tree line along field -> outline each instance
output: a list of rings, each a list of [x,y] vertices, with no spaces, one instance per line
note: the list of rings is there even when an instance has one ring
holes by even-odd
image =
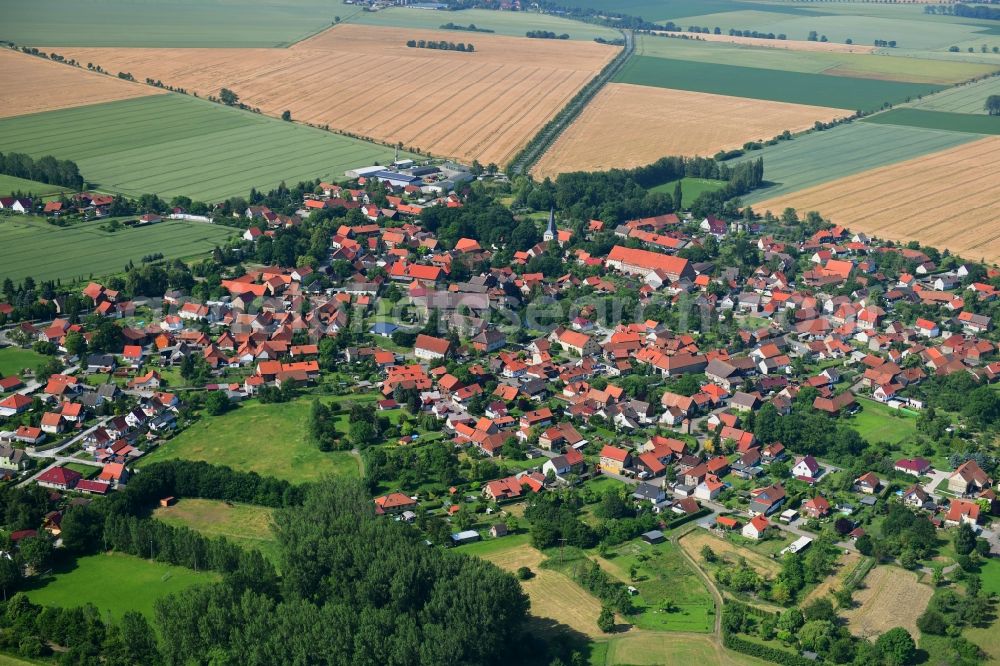
[[[787,130],[796,132],[811,128],[816,121],[826,122],[852,114],[849,110],[820,107],[619,83],[607,84],[542,157],[533,171],[538,178],[571,171],[637,167],[650,163],[665,155],[711,156],[720,150],[739,148],[748,141],[766,140]]]
[[[1000,76],[994,76],[983,80],[947,89],[921,99],[910,104],[910,107],[923,110],[969,114],[986,114],[985,101],[990,95],[1000,95]]]
[[[359,10],[338,0],[299,0],[277,3],[266,0],[173,0],[166,2],[155,0],[38,0],[31,2],[5,3],[0,30],[0,39],[33,46],[251,47],[279,47],[291,44],[331,25],[337,15],[344,17]]]
[[[0,69],[3,73],[4,90],[3,103],[0,107],[0,118],[124,99],[161,94],[162,90],[73,67],[0,47]]]
[[[731,65],[725,65],[646,56],[635,56],[625,66],[615,79],[620,82],[717,94],[844,109],[871,111],[879,108],[886,102],[895,104],[940,90],[939,85],[835,76]]]
[[[814,132],[749,153],[735,162],[763,157],[765,187],[743,197],[743,201],[757,207],[758,202],[783,196],[799,190],[864,171],[954,147],[977,139],[977,135],[900,126],[855,122],[823,131]]]
[[[495,34],[518,37],[524,37],[526,32],[533,30],[541,30],[570,35],[568,39],[590,41],[596,38],[613,39],[622,37],[618,31],[608,27],[530,11],[519,12],[470,9],[459,11],[431,11],[409,7],[391,7],[374,12],[356,12],[349,18],[350,23],[372,26],[435,30],[448,22],[464,26],[475,24],[477,28],[493,30]],[[455,31],[453,41],[474,41],[483,33]]]
[[[970,259],[991,262],[1000,261],[1000,163],[995,158],[1000,147],[1000,137],[989,137],[918,158],[868,171],[755,204],[754,208],[759,211],[769,210],[779,215],[788,206],[801,212],[817,211],[825,218],[873,236],[900,241],[916,240]]]
[[[830,50],[803,50],[818,45],[813,42],[791,42],[776,40],[759,40],[760,47],[644,34],[638,38],[637,55],[725,65],[732,65],[802,73],[945,85],[983,76],[1000,69],[1000,63],[995,65],[916,58],[895,57],[861,52],[867,47],[858,47],[858,53]]]
[[[0,144],[6,152],[24,152],[36,157],[49,154],[77,162],[85,179],[102,189],[134,195],[153,192],[166,197],[181,195],[208,202],[246,195],[253,186],[261,189],[272,188],[282,181],[295,182],[317,178],[340,179],[347,168],[391,161],[394,152],[391,148],[227,107],[180,94],[167,94],[9,118],[0,120]]]
[[[965,132],[977,134],[1000,134],[1000,117],[980,114],[958,113],[909,108],[898,108],[866,118],[864,122],[879,124],[898,125],[957,132]]]
[[[41,218],[15,215],[0,217],[0,246],[17,250],[7,253],[0,265],[0,279],[9,278],[16,282],[30,276],[37,280],[60,280],[67,282],[88,280],[90,276],[99,276],[122,271],[129,260],[139,265],[143,256],[161,252],[166,259],[193,257],[208,253],[216,246],[224,245],[240,231],[236,229],[204,223],[167,219],[155,225],[121,229],[113,233],[99,229],[105,222],[97,221],[79,223],[63,228],[51,225]]]
[[[96,62],[109,71],[129,71],[139,80],[150,77],[204,96],[217,94],[223,86],[235,91],[244,102],[274,116],[290,109],[292,118],[393,144],[399,142],[434,154],[472,162],[504,164],[619,51],[619,47],[581,41],[518,38],[489,34],[458,33],[444,30],[418,30],[343,24],[287,49],[63,49],[59,52],[83,62]],[[407,48],[407,39],[465,41],[475,44],[475,53]],[[293,181],[300,169],[269,164],[266,169]],[[299,162],[318,151],[303,145],[299,155],[287,149],[288,156]],[[243,169],[260,160],[241,159]],[[310,167],[312,176],[329,172]],[[352,164],[370,164],[376,156]],[[440,13],[450,19],[455,12]]]

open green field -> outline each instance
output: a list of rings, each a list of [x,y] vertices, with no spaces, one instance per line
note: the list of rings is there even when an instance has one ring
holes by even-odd
[[[173,0],[166,2],[155,0],[40,0],[33,2],[4,3],[3,20],[0,24],[0,39],[37,46],[216,47],[284,47],[330,26],[338,14],[344,19],[359,9],[335,0],[292,0],[281,2],[266,0]]]
[[[773,185],[758,190],[742,198],[745,203],[753,203],[874,168],[895,163],[962,144],[978,138],[970,134],[868,123],[852,123],[821,132],[815,132],[750,153],[737,161],[763,157],[765,168],[764,179]]]
[[[43,183],[36,181],[19,178],[12,176],[0,174],[0,196],[7,196],[16,192],[38,196],[57,194],[67,190],[62,186]]]
[[[703,193],[717,191],[726,185],[725,181],[710,179],[690,177],[685,177],[679,181],[681,183],[682,205],[689,205]],[[650,188],[650,192],[661,192],[673,196],[674,190],[678,181],[670,181],[666,183]]]
[[[788,40],[806,40],[812,30],[826,36],[829,42],[845,43],[849,38],[857,45],[873,45],[876,40],[895,41],[898,49],[947,50],[950,46],[974,43],[977,49],[981,44],[1000,45],[1000,35],[990,34],[988,26],[931,19],[938,17],[903,15],[868,16],[859,13],[791,16],[768,11],[746,10],[688,16],[675,22],[686,28],[692,25],[711,28],[719,27],[723,32],[733,29],[747,30],[786,35]],[[828,10],[825,3],[821,10]]]
[[[913,108],[925,110],[969,114],[986,114],[985,101],[991,95],[1000,94],[1000,76],[995,76],[977,82],[947,89],[921,99],[911,104]]]
[[[268,507],[228,503],[223,501],[194,498],[183,498],[171,507],[158,507],[154,512],[153,517],[168,524],[187,527],[211,537],[221,536],[244,547],[258,549],[276,564],[277,556],[277,546],[270,526],[274,510]]]
[[[864,122],[879,124],[883,124],[978,134],[1000,134],[1000,117],[979,114],[963,113],[956,113],[910,108],[898,108],[866,118]]]
[[[38,586],[27,592],[29,599],[37,604],[61,607],[73,607],[92,602],[104,615],[118,620],[127,611],[139,611],[152,621],[154,603],[157,599],[198,584],[208,584],[220,579],[214,572],[201,572],[123,554],[114,553],[80,557],[68,570],[60,571],[41,579]]]
[[[0,350],[0,376],[6,377],[13,375],[20,375],[23,369],[34,369],[49,358],[30,349],[24,349],[17,347],[7,347]]]
[[[560,4],[569,7],[614,11],[633,16],[641,17],[648,21],[660,22],[698,14],[756,10],[778,14],[809,15],[815,13],[812,9],[784,3],[769,3],[745,2],[738,0],[563,0]]]
[[[917,433],[916,427],[917,419],[913,414],[893,409],[879,402],[859,397],[857,401],[864,408],[845,422],[870,443],[885,442],[892,444],[903,443],[914,439]]]
[[[359,477],[360,461],[347,451],[322,452],[307,438],[307,424],[311,400],[301,399],[289,403],[265,404],[249,402],[219,417],[205,416],[141,460],[139,465],[170,459],[202,460],[231,467],[240,471],[251,471],[295,482],[315,481],[326,475]],[[340,400],[366,401],[364,396],[352,396]]]
[[[545,30],[561,34],[570,34],[570,39],[590,41],[597,37],[608,39],[621,38],[621,34],[614,29],[541,13],[527,11],[519,12],[470,9],[459,11],[433,11],[403,7],[393,7],[374,12],[358,12],[351,17],[350,23],[378,26],[426,29],[437,29],[448,22],[460,25],[476,24],[477,28],[493,30],[496,34],[523,37],[528,30]],[[456,32],[456,35],[465,35],[464,40],[475,42],[476,32]]]
[[[165,94],[16,117],[0,120],[0,147],[37,156],[48,155],[76,161],[84,178],[99,188],[134,195],[156,193],[166,197],[182,195],[210,203],[233,196],[246,196],[251,188],[271,189],[283,181],[291,183],[317,178],[341,181],[345,170],[378,162],[389,163],[394,151],[386,147],[228,107],[181,94]]]
[[[123,228],[115,232],[101,231],[102,221],[83,222],[66,227],[51,226],[44,219],[28,216],[0,217],[0,246],[16,247],[18,251],[8,256],[0,265],[0,280],[8,277],[17,282],[28,276],[38,280],[78,281],[122,271],[130,259],[140,266],[141,257],[159,251],[167,259],[191,257],[210,252],[215,246],[224,244],[239,233],[238,229],[204,223],[179,220],[165,220],[157,224],[143,227]]]
[[[1000,63],[995,65],[914,58],[893,57],[882,55],[811,51],[794,51],[785,49],[691,40],[644,34],[638,38],[637,55],[795,72],[935,84],[957,83],[988,74],[1000,68]]]
[[[683,556],[678,546],[668,542],[652,545],[637,539],[614,548],[607,558],[599,561],[602,567],[614,576],[638,589],[638,595],[633,598],[633,603],[641,610],[639,615],[633,618],[635,625],[641,629],[650,630],[707,633],[712,631],[714,626],[714,602],[708,589]],[[670,613],[663,612],[661,608],[666,601],[672,601],[680,610]],[[635,580],[630,579],[629,572],[632,566],[637,567],[637,576]],[[639,559],[640,553],[649,557],[644,561]]]
[[[619,82],[742,97],[855,110],[876,110],[886,102],[895,104],[920,95],[926,95],[941,89],[938,85],[854,78],[730,65],[725,65],[637,55],[629,61],[615,79]]]

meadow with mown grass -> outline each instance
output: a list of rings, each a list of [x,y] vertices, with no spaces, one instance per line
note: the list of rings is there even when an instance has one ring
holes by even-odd
[[[248,402],[221,416],[204,416],[140,460],[139,466],[169,459],[201,460],[243,471],[250,471],[297,483],[317,480],[327,475],[357,478],[361,476],[361,460],[349,451],[320,451],[317,445],[308,438],[307,427],[312,400],[299,399],[286,403],[270,403]],[[322,400],[346,406],[353,402],[373,402],[377,396],[370,395],[344,396]]]
[[[124,271],[130,261],[139,266],[144,256],[160,252],[166,260],[194,258],[207,254],[217,246],[223,246],[240,233],[236,228],[182,220],[166,220],[149,226],[123,227],[111,232],[108,220],[73,223],[67,227],[56,226],[39,217],[15,215],[0,217],[0,245],[19,249],[0,262],[0,279],[9,278],[16,282],[30,276],[36,280],[60,280],[64,282],[83,282],[91,278]]]

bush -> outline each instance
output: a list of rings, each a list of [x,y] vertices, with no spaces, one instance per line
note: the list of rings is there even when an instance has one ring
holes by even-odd
[[[528,580],[534,577],[535,575],[528,566],[522,566],[517,569],[516,574],[518,579],[523,581]]]

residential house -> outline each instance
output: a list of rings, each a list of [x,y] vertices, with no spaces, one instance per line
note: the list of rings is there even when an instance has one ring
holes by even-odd
[[[770,524],[768,520],[764,515],[758,514],[753,517],[742,529],[741,534],[746,538],[757,540],[761,539],[765,536]]]
[[[423,334],[419,334],[416,339],[414,349],[414,354],[417,358],[425,360],[437,360],[444,359],[447,355],[450,349],[450,343],[448,340]]]
[[[993,485],[993,479],[983,471],[975,460],[970,460],[961,464],[948,478],[948,491],[959,496],[977,494]]]
[[[627,450],[605,444],[600,453],[600,467],[602,471],[620,475],[628,468],[632,467],[632,458],[631,453]]]

